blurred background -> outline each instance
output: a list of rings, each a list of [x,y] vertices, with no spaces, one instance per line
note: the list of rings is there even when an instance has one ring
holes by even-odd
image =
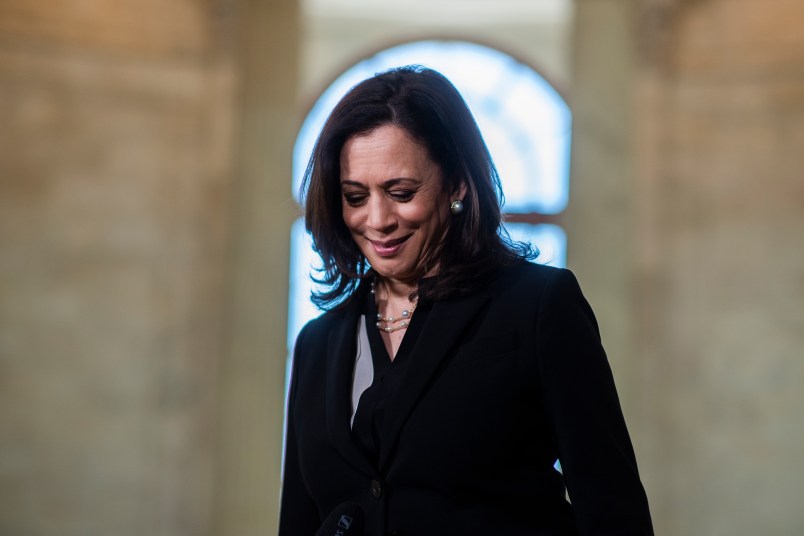
[[[513,215],[512,220],[557,225],[562,231],[562,262],[575,271],[598,316],[659,535],[801,535],[804,527],[804,131],[804,5],[798,0],[70,0],[51,3],[5,0],[0,2],[0,533],[4,536],[272,535],[276,529],[281,457],[291,274],[291,227],[299,212],[293,189],[293,150],[305,120],[322,94],[349,69],[387,49],[421,41],[460,41],[498,51],[536,73],[563,98],[573,118],[565,204],[549,214]]]

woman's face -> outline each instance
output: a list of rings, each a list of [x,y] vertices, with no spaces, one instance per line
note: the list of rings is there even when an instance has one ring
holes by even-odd
[[[349,139],[342,149],[340,162],[343,218],[356,243],[373,268],[380,276],[410,283],[422,274],[423,259],[431,258],[434,250],[439,247],[450,214],[449,207],[451,200],[448,192],[444,191],[441,169],[429,157],[426,149],[417,143],[401,128],[388,125]],[[461,199],[464,192],[458,192]]]

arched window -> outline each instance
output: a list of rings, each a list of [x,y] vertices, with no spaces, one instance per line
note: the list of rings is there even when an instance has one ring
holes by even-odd
[[[541,250],[537,262],[559,266],[565,265],[566,236],[559,224],[559,215],[567,205],[571,132],[571,113],[563,98],[532,68],[497,50],[472,43],[457,41],[420,41],[390,48],[360,62],[341,75],[319,98],[305,120],[296,141],[293,158],[293,186],[297,196],[305,168],[318,134],[333,107],[352,86],[376,73],[401,65],[418,64],[433,68],[446,76],[460,91],[474,115],[499,171],[506,202],[503,208],[508,232],[516,239],[529,241]],[[314,287],[309,276],[312,268],[320,265],[320,259],[312,250],[309,236],[305,233],[303,221],[299,219],[293,224],[291,242],[288,348],[292,348],[296,335],[305,323],[320,313],[310,301],[310,294]]]

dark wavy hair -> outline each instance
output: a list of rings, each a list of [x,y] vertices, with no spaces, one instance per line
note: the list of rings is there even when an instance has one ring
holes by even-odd
[[[367,134],[380,126],[391,125],[401,128],[426,149],[431,160],[441,168],[444,191],[456,191],[463,181],[467,187],[463,213],[450,219],[446,233],[435,260],[439,272],[417,291],[419,299],[440,300],[472,292],[486,274],[500,266],[535,257],[539,253],[525,243],[513,242],[502,227],[501,210],[503,195],[497,171],[472,114],[456,88],[441,73],[419,66],[406,66],[389,70],[363,81],[350,90],[335,107],[322,129],[306,169],[301,191],[305,204],[306,229],[312,236],[314,248],[323,259],[322,274],[316,281],[329,289],[313,293],[313,302],[322,309],[331,309],[347,302],[361,279],[371,275],[370,267],[343,221],[340,178],[340,159],[343,146],[350,137]]]

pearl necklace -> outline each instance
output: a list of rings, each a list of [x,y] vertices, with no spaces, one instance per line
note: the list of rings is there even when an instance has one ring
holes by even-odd
[[[409,326],[411,317],[417,306],[417,302],[408,309],[404,309],[399,316],[392,316],[384,317],[378,311],[376,318],[377,318],[376,327],[381,330],[387,333],[390,333],[407,328]],[[375,288],[376,277],[371,283],[371,287],[370,292],[376,295]],[[389,325],[401,321],[401,323],[395,326]],[[382,323],[386,324],[384,327]]]

